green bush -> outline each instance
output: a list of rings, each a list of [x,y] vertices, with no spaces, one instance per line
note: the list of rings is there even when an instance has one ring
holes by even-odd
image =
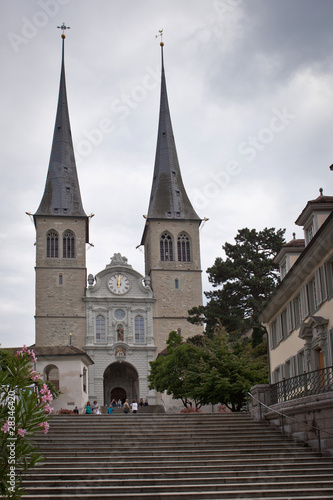
[[[5,498],[20,499],[23,492],[21,485],[22,475],[26,470],[34,466],[43,459],[32,439],[37,432],[47,433],[49,428],[48,421],[54,409],[50,405],[54,396],[48,386],[40,379],[40,374],[33,369],[32,365],[37,361],[33,351],[24,347],[15,354],[8,350],[1,350],[0,383],[0,492]]]

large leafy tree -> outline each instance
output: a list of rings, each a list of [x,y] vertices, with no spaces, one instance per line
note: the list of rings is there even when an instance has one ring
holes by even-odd
[[[194,397],[193,398],[194,382],[189,371],[192,366],[198,364],[200,359],[198,346],[191,343],[185,343],[182,338],[176,331],[172,331],[169,335],[166,351],[158,356],[156,360],[150,363],[151,366],[148,378],[150,389],[154,389],[160,392],[165,391],[175,399],[181,399],[185,407],[191,406],[193,400],[196,407],[200,407],[204,402]]]
[[[247,337],[231,343],[225,330],[221,328],[215,332],[212,338],[205,336],[197,336],[184,342],[176,332],[171,332],[168,340],[166,352],[151,363],[151,371],[149,377],[150,389],[155,389],[161,392],[166,391],[176,399],[181,399],[186,408],[192,403],[198,408],[204,404],[215,404],[220,403],[226,405],[233,411],[240,411],[244,405],[247,391],[255,384],[267,382],[267,365],[266,346],[265,341],[254,349]]]
[[[202,355],[195,372],[196,376],[196,381],[194,393],[198,399],[205,399],[205,402],[213,404],[222,403],[234,412],[240,411],[244,406],[246,401],[247,393],[254,384],[261,383],[266,383],[268,380],[267,351],[266,340],[254,348],[248,338],[242,338],[232,343],[224,328],[219,328],[211,338],[204,337],[202,348]]]
[[[260,331],[259,314],[263,304],[269,299],[278,282],[278,266],[272,261],[284,242],[284,229],[266,228],[261,231],[246,228],[239,230],[235,238],[235,244],[225,243],[222,247],[226,255],[225,259],[218,257],[212,267],[208,268],[209,280],[216,290],[205,292],[208,302],[206,306],[195,307],[190,310],[188,320],[195,324],[206,323],[206,334],[212,335],[216,326],[220,321],[225,326],[228,332],[237,332],[241,333],[248,329],[253,328]]]

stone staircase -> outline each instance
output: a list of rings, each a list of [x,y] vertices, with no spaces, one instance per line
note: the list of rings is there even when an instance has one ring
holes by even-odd
[[[308,500],[333,499],[333,459],[320,457],[304,446],[283,439],[281,435],[263,423],[256,422],[247,414],[209,414],[193,415],[146,413],[125,415],[61,415],[53,417],[48,435],[39,435],[37,441],[40,449],[46,458],[45,462],[25,475],[23,485],[26,491],[25,499],[133,499],[214,499],[218,500],[235,499]]]

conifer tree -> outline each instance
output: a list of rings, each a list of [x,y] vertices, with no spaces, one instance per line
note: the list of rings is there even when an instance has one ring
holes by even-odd
[[[188,320],[195,324],[206,323],[206,334],[212,335],[216,326],[220,322],[227,330],[229,334],[233,332],[241,333],[250,328],[260,329],[259,318],[260,311],[263,305],[270,297],[278,283],[278,267],[273,260],[275,256],[281,248],[284,242],[284,229],[266,228],[261,231],[245,228],[239,230],[235,238],[235,244],[225,243],[222,247],[227,258],[217,257],[213,266],[207,269],[209,280],[216,290],[205,292],[208,302],[206,306],[195,307],[190,310]],[[262,332],[257,333],[257,343],[261,341]]]

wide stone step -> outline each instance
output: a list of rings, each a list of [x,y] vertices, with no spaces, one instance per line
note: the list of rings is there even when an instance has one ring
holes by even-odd
[[[199,453],[203,455],[218,453],[247,453],[252,454],[256,452],[265,453],[277,453],[281,452],[286,453],[296,453],[304,454],[308,453],[308,449],[304,447],[295,446],[282,443],[274,444],[270,445],[266,443],[249,445],[244,445],[236,444],[233,446],[229,444],[217,446],[214,442],[211,446],[202,444],[193,444],[181,443],[177,444],[161,443],[153,443],[144,446],[136,445],[135,449],[128,443],[116,446],[111,442],[108,444],[101,444],[92,442],[89,444],[78,443],[72,440],[72,443],[75,447],[75,455],[82,453],[112,453],[117,455],[127,453],[141,453],[142,456],[146,456],[157,451],[170,452],[176,452],[180,454],[191,453]],[[51,446],[53,451],[63,453],[72,454],[72,451],[64,451],[65,443],[59,443],[50,441],[47,445],[39,446],[40,450],[48,451]]]
[[[276,482],[268,483],[262,483],[256,482],[255,489],[249,492],[249,485],[243,483],[226,487],[225,483],[218,481],[211,483],[207,481],[193,486],[178,484],[159,484],[155,486],[123,486],[117,485],[117,492],[113,490],[112,485],[103,484],[103,480],[99,480],[98,484],[91,484],[90,480],[89,482],[68,487],[65,486],[33,488],[37,499],[39,493],[51,495],[58,495],[58,498],[64,495],[68,498],[75,496],[82,499],[83,494],[90,494],[92,499],[94,495],[115,493],[121,498],[122,494],[132,495],[133,498],[142,493],[152,495],[167,493],[176,495],[180,493],[192,494],[192,492],[200,492],[203,496],[200,498],[205,498],[204,494],[208,492],[218,493],[217,498],[257,498],[263,498],[279,495],[283,498],[282,493],[288,494],[285,498],[289,498],[292,495],[298,496],[300,494],[304,496],[310,494],[313,496],[322,492],[326,495],[333,495],[333,488],[332,484],[321,483],[304,481],[303,483],[279,483],[277,488]],[[29,487],[25,490],[29,495]]]
[[[203,463],[210,463],[213,461],[224,461],[220,453],[209,453],[204,456],[201,454],[176,453],[172,451],[163,453],[159,450],[145,455],[135,452],[125,454],[117,454],[106,452],[96,452],[92,454],[83,455],[74,453],[60,452],[48,452],[47,462],[49,463],[53,460],[57,460],[62,459],[68,462],[93,462],[97,460],[110,462],[121,461],[124,463],[140,462],[142,463],[163,461],[168,462],[172,461],[176,462],[181,461],[192,463],[200,461]],[[254,453],[245,457],[241,454],[229,453],[227,460],[231,462],[240,460],[242,462],[254,460],[260,463],[270,459],[275,460],[280,459],[280,461],[287,459],[297,462],[301,462],[305,459],[311,458],[308,453],[304,452],[303,457],[298,454],[282,454],[278,457],[273,453],[268,450],[266,453]]]
[[[209,465],[204,466],[200,465],[180,465],[156,466],[143,467],[139,465],[134,467],[127,467],[124,473],[123,468],[124,464],[120,464],[119,467],[108,466],[104,463],[97,467],[92,465],[72,467],[66,462],[63,468],[63,462],[59,462],[58,467],[40,466],[30,471],[26,477],[32,478],[34,476],[46,477],[51,476],[62,476],[66,477],[71,475],[75,478],[89,474],[89,477],[98,476],[101,474],[117,478],[132,477],[149,477],[154,476],[177,477],[183,474],[185,477],[190,475],[201,476],[212,475],[216,476],[239,477],[254,477],[262,475],[269,476],[300,476],[304,477],[305,471],[307,476],[319,476],[323,474],[332,478],[333,471],[332,462],[308,463],[297,464],[286,462],[283,465],[274,463],[265,463],[260,466],[249,464]]]
[[[117,478],[110,474],[106,475],[101,473],[93,476],[90,472],[89,479],[83,475],[80,477],[73,475],[69,477],[63,474],[55,475],[52,477],[46,476],[42,477],[36,476],[30,476],[26,478],[25,483],[27,488],[44,486],[45,478],[48,482],[48,487],[58,487],[60,479],[62,488],[80,487],[88,481],[98,481],[99,485],[111,487],[129,487],[133,486],[137,487],[156,486],[160,485],[162,480],[164,486],[195,486],[202,483],[203,478],[206,481],[214,478],[216,484],[226,484],[230,487],[242,485],[242,488],[246,484],[251,483],[255,480],[256,484],[278,483],[285,488],[288,486],[294,488],[302,484],[307,487],[313,487],[319,484],[323,487],[326,486],[332,486],[331,475],[326,475],[321,474],[314,477],[309,477],[305,480],[303,475],[285,477],[280,475],[272,476],[262,476],[234,477],[230,476],[206,474],[185,476],[181,475],[170,477],[164,474],[160,476],[139,477],[135,478],[127,474]]]
[[[259,500],[265,498],[272,500],[290,500],[294,499],[301,500],[326,500],[332,500],[332,494],[323,490],[320,493],[320,498],[317,491],[312,491],[294,490],[291,497],[288,493],[282,494],[277,490],[270,491],[248,492],[229,491],[225,489],[223,491],[205,492],[199,492],[161,493],[154,494],[136,493],[135,497],[144,500],[159,500],[162,498],[169,500],[187,500],[191,499],[202,500],[208,499],[213,500],[239,500],[242,498],[249,500]],[[80,493],[79,498],[83,500],[101,500],[117,498],[124,500],[133,500],[133,494],[119,493],[109,492],[111,493],[102,493],[90,494]],[[66,493],[61,497],[58,495],[45,495],[41,493],[36,495],[28,495],[23,498],[30,500],[57,500],[60,498],[67,498]]]
[[[278,491],[271,491],[267,492],[263,491],[257,492],[231,492],[224,489],[222,492],[202,492],[160,493],[154,494],[136,493],[135,497],[141,500],[158,500],[162,499],[171,500],[203,500],[207,499],[214,500],[239,500],[245,498],[248,500],[258,500],[268,498],[271,500],[289,500],[293,499],[302,500],[327,500],[332,500],[331,492],[327,494],[324,490],[320,492],[320,497],[318,497],[318,492],[312,490],[307,492],[294,490],[291,497],[289,492],[282,494]],[[104,494],[100,493],[90,494],[80,493],[80,499],[85,500],[103,500],[110,499],[133,500],[133,494],[120,494],[111,492]],[[58,500],[59,498],[68,498],[65,493],[60,497],[58,495],[46,494],[47,495],[39,494],[28,495],[23,498],[29,500]]]

